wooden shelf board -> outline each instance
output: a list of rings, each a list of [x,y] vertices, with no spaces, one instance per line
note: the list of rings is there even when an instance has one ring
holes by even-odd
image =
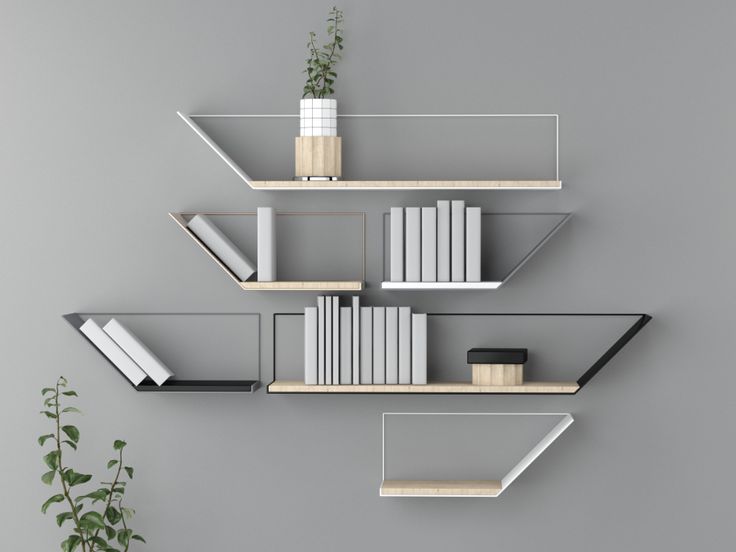
[[[497,480],[384,480],[381,485],[380,496],[483,496],[494,497],[499,495],[502,489],[502,482]]]
[[[500,287],[503,282],[499,281],[467,282],[403,282],[383,281],[381,285],[381,289],[408,290],[471,290],[496,289]]]
[[[240,287],[244,290],[279,291],[361,291],[363,288],[363,282],[359,281],[274,281],[268,282],[250,281],[239,282]]]
[[[468,382],[435,382],[424,385],[397,384],[385,384],[375,385],[369,384],[347,385],[308,385],[301,381],[295,380],[276,380],[268,386],[269,393],[334,393],[338,394],[357,393],[405,393],[430,394],[434,393],[481,394],[496,394],[500,393],[529,394],[543,393],[572,394],[578,391],[579,385],[575,382],[526,382],[522,385],[508,386],[488,386],[474,385]]]
[[[400,190],[413,189],[495,189],[540,190],[538,189],[554,190],[561,189],[562,184],[560,180],[344,180],[330,181],[270,180],[251,180],[247,183],[254,189],[312,190],[361,189],[365,190],[386,189]]]

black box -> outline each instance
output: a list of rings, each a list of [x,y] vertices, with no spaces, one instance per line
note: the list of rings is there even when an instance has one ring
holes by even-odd
[[[467,351],[467,364],[522,364],[526,363],[528,356],[528,349],[524,348],[474,348]]]

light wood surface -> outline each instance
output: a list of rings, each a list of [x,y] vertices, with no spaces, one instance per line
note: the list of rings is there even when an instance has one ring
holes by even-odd
[[[268,282],[259,281],[238,282],[243,290],[284,291],[361,291],[363,288],[363,282],[359,281],[272,281]]]
[[[367,384],[353,385],[306,385],[303,381],[293,380],[276,380],[267,387],[270,393],[415,393],[469,393],[485,393],[489,394],[498,393],[556,393],[571,394],[577,392],[579,388],[578,384],[574,382],[526,382],[520,385],[498,386],[490,386],[474,385],[468,382],[432,383],[424,385],[415,385],[407,384],[401,385],[391,384],[371,385]]]
[[[431,180],[349,180],[327,181],[304,181],[288,180],[282,181],[271,180],[267,181],[249,181],[250,186],[255,189],[398,189],[534,189],[547,189],[552,190],[561,188],[561,180],[533,180],[529,181],[507,180],[467,180],[453,181]]]
[[[466,496],[470,495],[496,497],[502,490],[502,481],[494,480],[384,480],[381,485],[380,496]]]
[[[341,177],[341,136],[305,136],[295,138],[295,177]]]
[[[523,381],[523,364],[472,364],[472,382],[475,385],[488,386],[522,385]]]

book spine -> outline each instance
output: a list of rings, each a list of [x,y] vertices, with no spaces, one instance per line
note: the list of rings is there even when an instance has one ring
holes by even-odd
[[[196,215],[188,222],[187,226],[196,236],[210,251],[214,255],[231,271],[242,281],[248,280],[256,271],[256,267],[230,239],[209,219],[203,215]]]
[[[468,282],[481,282],[481,207],[468,207],[465,214],[466,218],[466,272],[465,277]]]
[[[386,384],[399,384],[398,353],[398,342],[399,338],[398,321],[398,317],[399,307],[386,307],[385,346]]]
[[[410,384],[412,381],[412,369],[411,365],[412,359],[411,355],[412,345],[412,336],[411,325],[412,319],[410,307],[398,307],[399,326],[398,331],[399,332],[398,347],[399,377],[399,384]]]
[[[386,311],[385,307],[373,307],[373,384],[386,384],[385,359],[385,333]]]
[[[461,200],[453,200],[451,203],[451,282],[465,281],[465,202]]]
[[[340,382],[340,375],[341,371],[340,362],[341,358],[340,347],[340,330],[341,326],[340,317],[340,313],[339,296],[332,296],[332,303],[333,310],[332,317],[332,336],[333,354],[332,352],[333,365],[332,378],[333,384],[338,385]]]
[[[156,384],[160,386],[168,379],[173,376],[173,372],[134,334],[117,320],[113,318],[102,328],[118,345]]]
[[[325,385],[333,385],[333,332],[332,327],[333,323],[332,316],[333,311],[332,304],[333,297],[327,296],[325,300]]]
[[[339,383],[345,385],[352,384],[352,307],[340,307],[340,376]]]
[[[106,334],[100,326],[93,319],[89,319],[81,325],[80,330],[93,344],[106,357],[117,367],[119,371],[135,385],[139,385],[146,377],[146,373],[136,364],[110,336]]]
[[[305,384],[310,385],[318,385],[318,380],[317,356],[318,334],[317,330],[318,318],[317,307],[305,307],[304,318],[304,348]]]
[[[392,207],[390,211],[390,281],[395,281],[399,282],[404,281],[404,209],[401,207]]]
[[[422,281],[437,282],[437,209],[433,207],[425,207],[421,209],[421,263],[422,267],[421,276]]]
[[[318,320],[317,344],[318,360],[318,384],[322,385],[325,384],[325,368],[326,364],[325,359],[325,321],[326,317],[325,313],[326,307],[326,296],[318,296],[317,300]]]
[[[405,210],[405,218],[406,224],[405,231],[406,239],[405,262],[405,280],[408,282],[417,282],[421,281],[421,209],[418,207],[407,207]]]
[[[444,282],[449,282],[451,279],[451,216],[450,200],[439,200],[437,203],[437,281]]]
[[[258,281],[276,281],[276,214],[274,208],[266,207],[257,207],[257,273]]]
[[[372,307],[360,307],[361,314],[360,327],[361,336],[360,343],[360,384],[373,384],[373,373],[372,375],[373,364],[372,360],[373,344],[372,334],[373,324]]]
[[[427,314],[412,314],[412,323],[412,384],[419,385],[423,385],[427,384]]]
[[[360,308],[360,301],[359,296],[354,296],[352,299],[352,384],[360,384],[360,371],[361,367],[360,360],[360,343],[361,339],[360,326],[360,317],[361,313]]]

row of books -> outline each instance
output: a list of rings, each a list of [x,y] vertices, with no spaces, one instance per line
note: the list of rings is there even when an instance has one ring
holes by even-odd
[[[466,207],[463,200],[439,200],[436,207],[392,207],[390,211],[390,280],[397,282],[481,282],[481,209],[477,207]]]
[[[159,386],[173,376],[173,372],[130,330],[113,317],[108,323],[101,327],[92,319],[86,320],[79,329],[133,384],[138,385],[148,376]]]
[[[317,307],[305,307],[304,344],[305,383],[309,385],[404,384],[427,384],[427,314],[411,313],[411,307],[361,307],[358,295],[352,297],[351,306],[340,306],[340,296],[318,296]]]
[[[276,281],[276,245],[275,224],[276,214],[274,209],[269,207],[258,207],[257,212],[257,266],[205,215],[195,215],[187,224],[187,228],[232,272],[242,281],[246,281],[257,273],[257,281]]]

